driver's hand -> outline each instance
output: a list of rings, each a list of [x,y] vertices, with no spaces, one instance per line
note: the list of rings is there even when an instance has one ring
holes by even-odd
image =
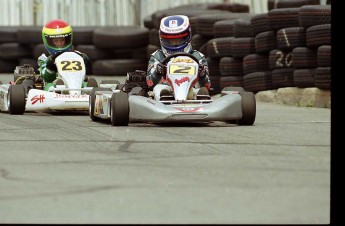
[[[163,63],[158,63],[156,67],[156,71],[159,76],[163,76],[165,79],[167,69],[166,65],[162,64]]]
[[[37,83],[42,83],[43,81],[42,77],[40,76],[37,77],[37,79],[36,77],[34,82]]]
[[[204,65],[199,65],[198,74],[198,76],[202,78],[206,76],[208,73],[208,67]]]
[[[54,64],[55,58],[54,60],[52,55],[51,55],[47,57],[46,68],[51,71],[56,72],[57,70],[55,63]]]

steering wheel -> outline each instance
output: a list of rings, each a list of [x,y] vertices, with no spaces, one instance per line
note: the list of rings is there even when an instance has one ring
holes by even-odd
[[[178,53],[172,54],[166,57],[162,62],[162,64],[166,65],[167,63],[167,61],[168,63],[170,59],[178,56],[187,56],[191,58],[199,64],[199,60],[193,55],[189,53],[179,52]]]

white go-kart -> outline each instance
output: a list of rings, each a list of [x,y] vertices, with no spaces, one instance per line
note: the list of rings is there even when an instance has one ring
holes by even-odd
[[[15,78],[13,84],[4,84],[0,86],[0,111],[7,111],[11,114],[22,114],[26,111],[40,112],[53,111],[62,111],[85,110],[89,110],[89,94],[93,87],[97,87],[98,86],[97,82],[93,77],[86,81],[86,72],[84,60],[80,55],[74,52],[65,52],[56,57],[55,62],[58,74],[57,80],[61,81],[45,90],[46,83],[39,87],[35,83],[35,76],[32,68],[25,68],[17,66],[16,70],[21,71],[19,73],[15,71]]]

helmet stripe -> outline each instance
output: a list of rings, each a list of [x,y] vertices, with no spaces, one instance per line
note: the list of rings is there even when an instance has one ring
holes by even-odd
[[[44,27],[42,32],[46,35],[56,35],[58,29],[60,31],[57,33],[62,34],[67,34],[72,32],[72,30],[70,26],[67,26],[67,27],[55,29],[52,29]]]

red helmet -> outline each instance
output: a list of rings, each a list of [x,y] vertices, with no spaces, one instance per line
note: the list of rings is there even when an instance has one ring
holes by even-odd
[[[48,52],[53,55],[54,54],[58,52],[72,51],[72,46],[73,36],[72,29],[68,23],[62,20],[53,20],[47,23],[46,23],[42,30],[42,37],[44,45]]]

